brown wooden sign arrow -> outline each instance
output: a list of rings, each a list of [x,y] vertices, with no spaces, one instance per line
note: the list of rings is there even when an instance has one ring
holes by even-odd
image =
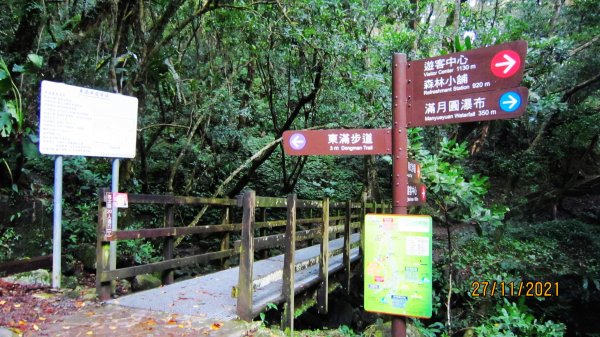
[[[303,130],[285,131],[283,135],[284,152],[289,155],[366,155],[387,154],[391,154],[391,129],[329,129],[327,130]]]
[[[512,88],[472,93],[447,97],[434,97],[411,102],[407,110],[407,121],[409,127],[427,126],[436,125],[501,119],[516,118],[522,115],[526,110],[528,95],[528,89],[524,87]]]
[[[513,42],[425,59],[409,62],[407,74],[409,81],[407,86],[409,103],[413,101],[419,101],[425,99],[437,98],[487,91],[491,91],[518,86],[521,82],[527,49],[527,42],[522,40]]]

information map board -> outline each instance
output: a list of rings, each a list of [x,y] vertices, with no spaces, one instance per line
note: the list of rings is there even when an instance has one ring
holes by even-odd
[[[365,220],[364,307],[366,311],[397,315],[426,318],[430,318],[432,313],[432,220],[430,216],[415,215],[367,214]]]
[[[42,80],[41,89],[40,118],[40,153],[54,155],[71,155],[92,156],[112,158],[135,158],[136,146],[138,98]]]

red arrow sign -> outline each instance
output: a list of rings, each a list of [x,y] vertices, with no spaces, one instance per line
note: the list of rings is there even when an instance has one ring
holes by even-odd
[[[407,192],[408,206],[414,206],[421,205],[426,203],[426,185],[418,183],[417,184],[409,183],[407,187]]]
[[[514,75],[520,69],[521,63],[521,58],[519,54],[512,50],[503,50],[495,55],[492,59],[490,65],[491,70],[494,75],[501,78],[508,78]]]

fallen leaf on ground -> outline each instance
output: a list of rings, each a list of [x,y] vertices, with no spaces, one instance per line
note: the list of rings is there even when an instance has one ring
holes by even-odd
[[[212,324],[211,327],[212,330],[216,330],[220,329],[223,325],[223,323],[217,322],[216,322]]]
[[[155,325],[158,323],[153,319],[151,318],[147,320],[144,323],[144,324],[149,325]]]

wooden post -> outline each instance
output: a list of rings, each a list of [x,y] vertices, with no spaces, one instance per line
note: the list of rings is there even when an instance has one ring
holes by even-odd
[[[163,257],[164,261],[168,260],[173,259],[174,239],[171,235],[164,238]],[[164,227],[174,227],[174,204],[167,204],[165,210]],[[162,284],[165,285],[170,284],[174,282],[174,269],[168,269],[162,272]],[[172,196],[173,196],[172,191],[166,194]]]
[[[336,226],[340,225],[341,220],[339,220],[339,215],[340,217],[341,210],[340,208],[336,208],[336,218],[338,218],[338,220],[336,220],[335,225]],[[334,235],[333,239],[335,239],[339,238],[339,232],[335,232]]]
[[[407,176],[408,166],[408,137],[407,133],[408,129],[407,114],[408,99],[407,88],[407,74],[408,64],[406,54],[394,53],[392,61],[392,155],[393,161],[392,190],[393,214],[407,214],[407,192],[408,180]],[[407,335],[405,318],[400,316],[392,316],[392,337],[406,337]]]
[[[247,321],[253,321],[253,273],[254,251],[254,230],[255,218],[256,196],[255,191],[250,190],[243,195],[242,203],[243,207],[242,228],[239,273],[237,308],[237,313],[240,319]]]
[[[322,232],[320,248],[320,258],[319,275],[322,282],[318,291],[317,300],[318,313],[325,314],[328,312],[328,278],[329,274],[328,270],[329,256],[329,198],[323,198],[322,215]]]
[[[350,280],[351,276],[350,263],[350,249],[351,243],[350,239],[351,231],[351,214],[352,216],[351,200],[346,201],[346,209],[344,229],[344,238],[343,257],[344,275],[343,286],[349,296],[350,293]]]
[[[103,302],[111,298],[111,282],[100,282],[102,272],[110,272],[109,263],[109,254],[110,246],[109,242],[104,240],[104,237],[107,224],[106,207],[104,203],[104,194],[110,190],[107,188],[100,188],[98,192],[98,214],[97,237],[96,262],[96,290],[98,298]]]
[[[283,269],[283,280],[282,293],[286,306],[283,319],[283,329],[290,328],[289,332],[293,332],[294,326],[294,314],[295,308],[294,303],[295,281],[295,251],[296,229],[296,203],[297,199],[295,194],[290,194],[287,199],[287,223],[285,236],[286,240],[286,244]]]
[[[262,222],[266,222],[267,218],[267,208],[262,208],[261,211],[261,220]],[[262,252],[261,257],[263,259],[267,259],[269,256],[269,251],[268,249],[264,249]],[[265,227],[264,227],[259,230],[259,236],[267,236],[267,230],[269,230]]]
[[[228,250],[230,245],[230,232],[225,232],[225,233],[221,242],[220,249],[221,251]],[[223,216],[222,220],[222,224],[230,224],[231,222],[231,215],[232,211],[230,207],[225,207]],[[222,268],[226,262],[227,264],[229,260],[226,258],[220,260]]]
[[[367,200],[367,193],[363,192],[361,196],[361,216],[360,223],[361,221],[360,232],[360,257],[364,257],[364,243],[365,223],[365,219],[367,212],[367,206],[366,208]],[[363,260],[362,258],[360,259]]]

